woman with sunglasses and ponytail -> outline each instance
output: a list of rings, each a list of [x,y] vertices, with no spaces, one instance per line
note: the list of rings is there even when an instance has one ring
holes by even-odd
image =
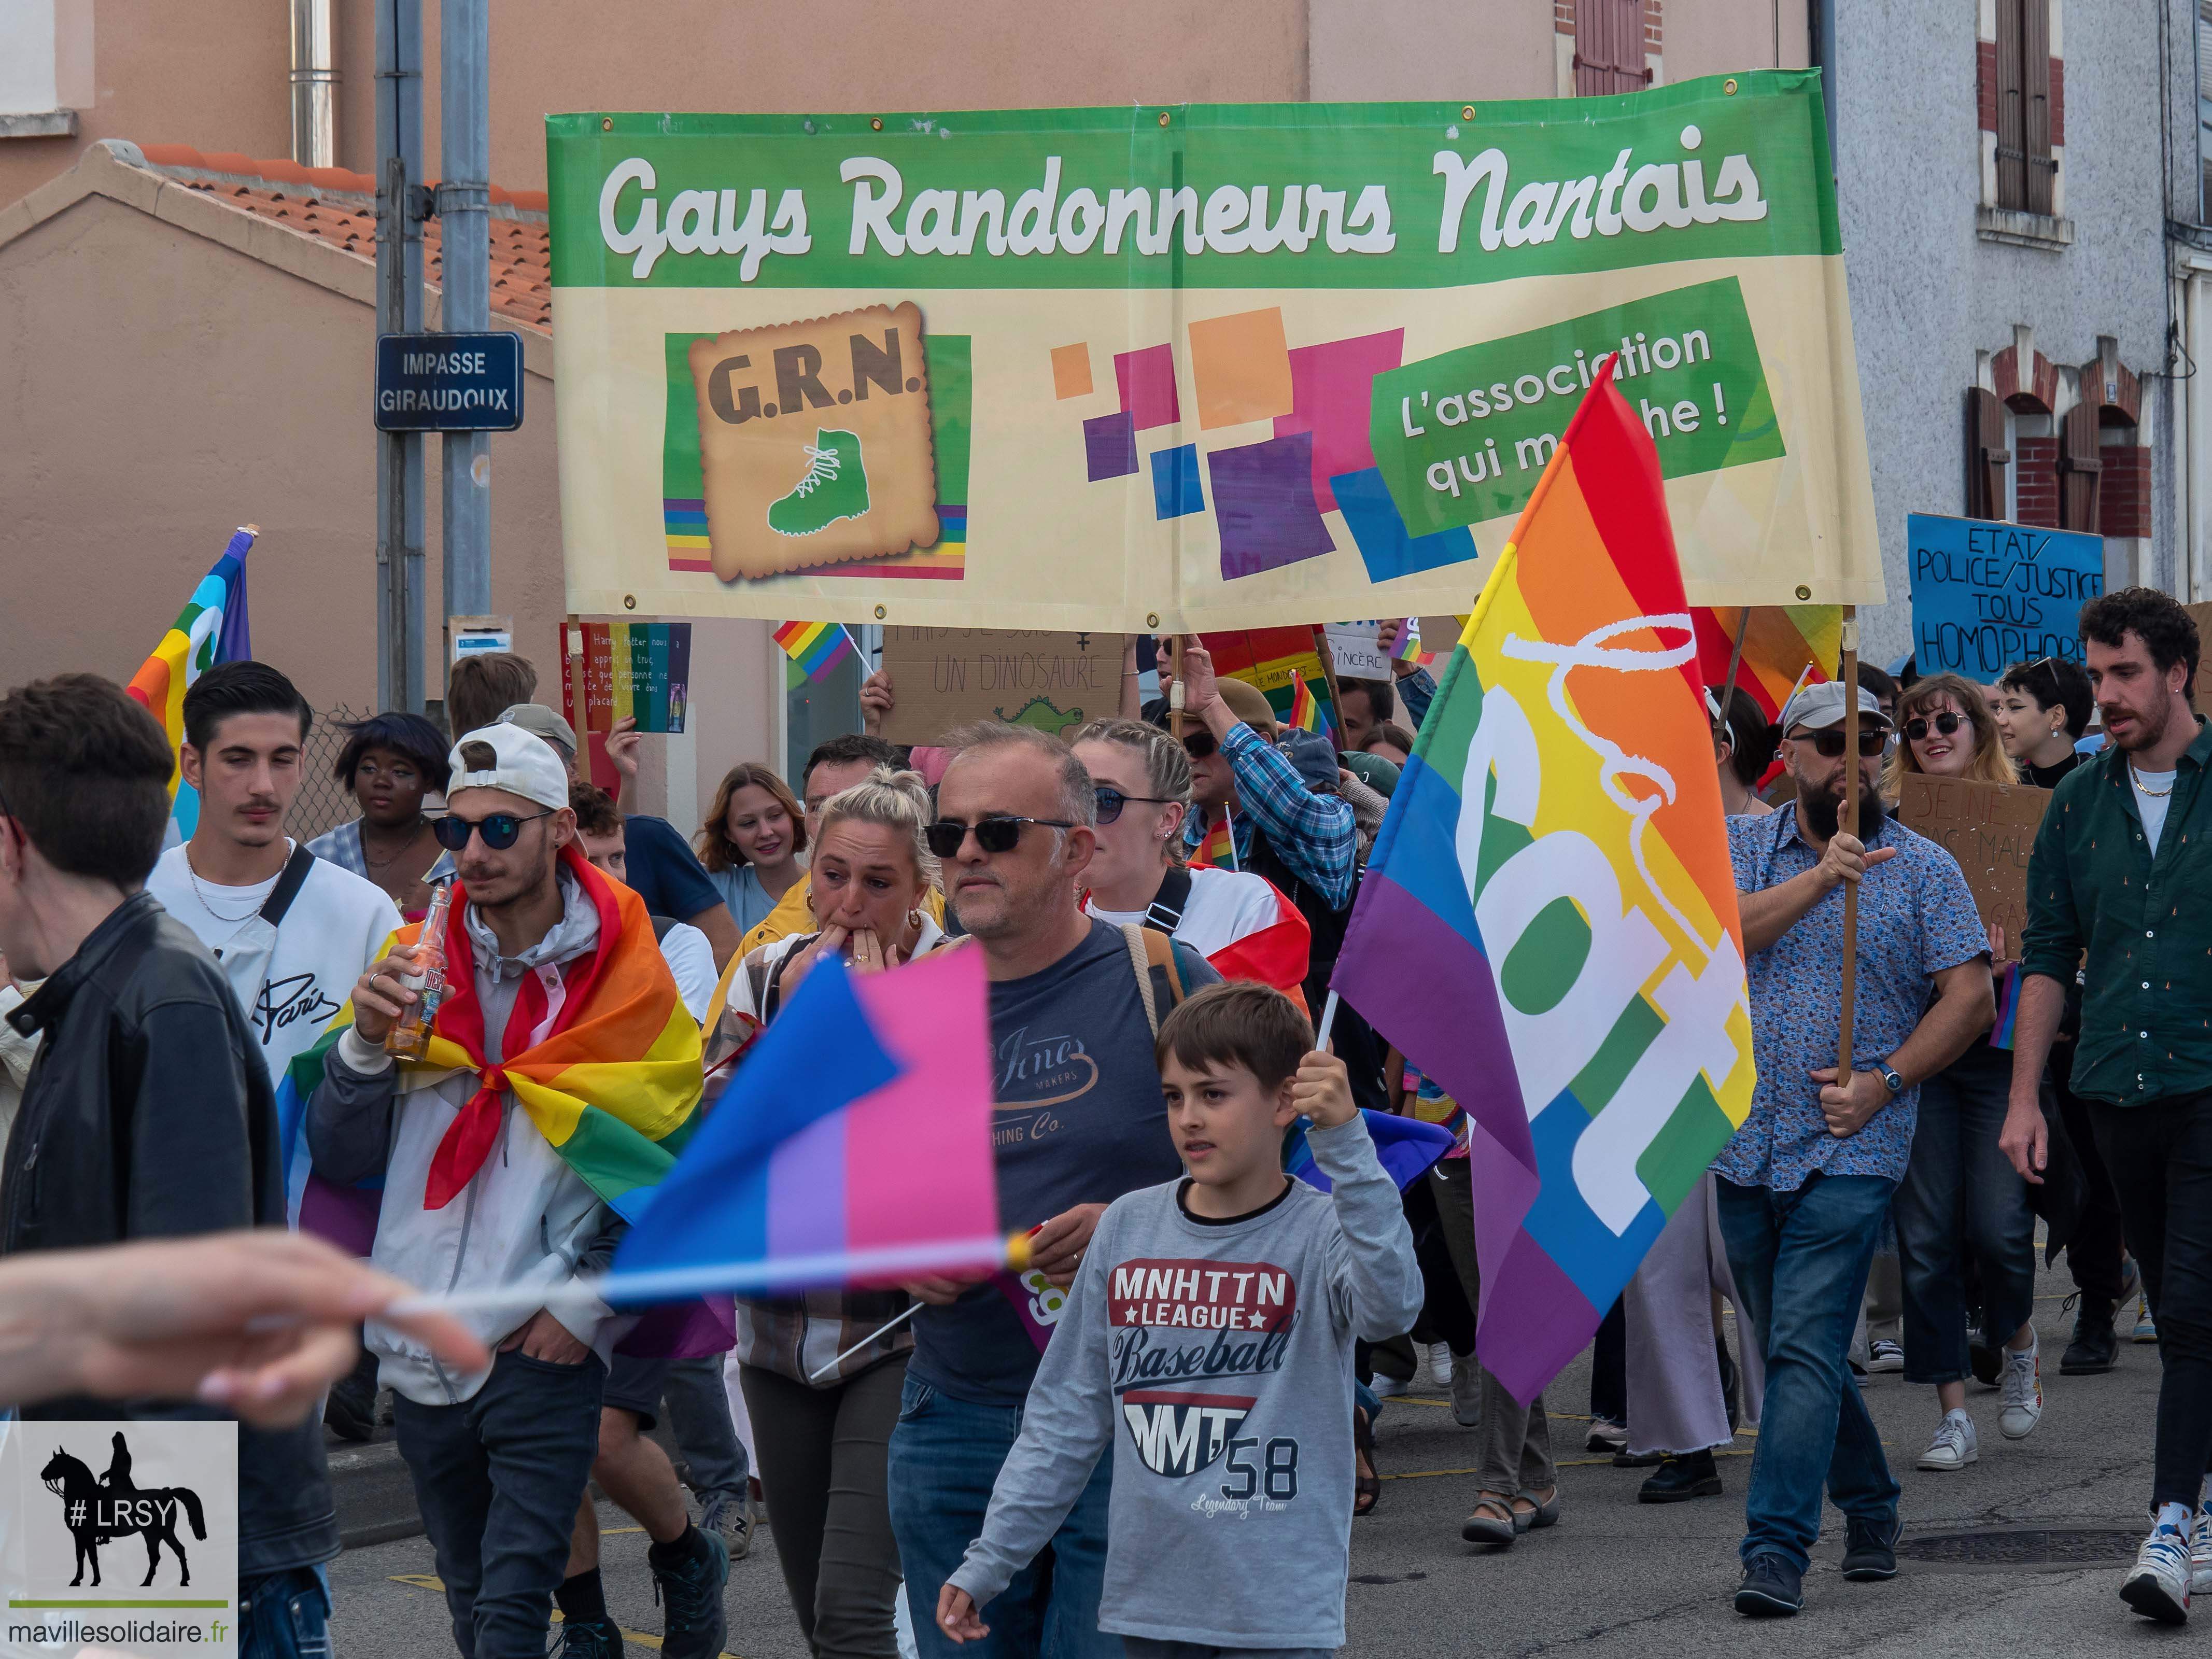
[[[1193,783],[1189,758],[1182,746],[1158,727],[1126,718],[1092,720],[1073,736],[1073,750],[1093,780],[1097,808],[1097,849],[1085,872],[1087,913],[1117,927],[1134,922],[1169,934],[1210,959],[1228,977],[1261,980],[1297,999],[1308,967],[1310,930],[1304,917],[1273,884],[1257,874],[1225,869],[1187,867],[1183,827],[1191,807]]]
[[[2038,1347],[2032,1318],[2034,1288],[2034,1221],[2027,1188],[1996,1146],[2008,1109],[2012,1065],[2010,1052],[1990,1047],[1984,1030],[1954,1062],[1923,1082],[1908,1166],[1893,1203],[1903,1283],[1905,1380],[1936,1385],[1941,1420],[1917,1466],[1924,1471],[1954,1471],[1978,1460],[1978,1429],[1966,1409],[1966,1378],[1978,1370],[2002,1387],[1998,1427],[2007,1439],[2022,1439],[2037,1427],[2043,1410]],[[1902,741],[1884,771],[1884,794],[1895,801],[1906,773],[2010,785],[2021,781],[1980,687],[1952,672],[1917,680],[1899,699]],[[1970,1261],[1979,1269],[1983,1326],[1970,1342],[1966,1285]],[[1992,961],[2001,953],[2001,940],[1992,929]]]
[[[886,1456],[914,1340],[909,1324],[870,1338],[909,1306],[903,1291],[829,1288],[790,1297],[738,1298],[736,1361],[788,1595],[813,1655],[896,1655],[893,1605],[902,1577],[886,1498]],[[732,966],[707,1052],[710,1091],[744,1063],[741,1053],[817,962],[836,955],[857,972],[896,967],[949,945],[927,902],[939,889],[939,866],[927,842],[931,799],[921,775],[884,768],[830,798],[821,810],[809,871],[813,930],[760,945]]]

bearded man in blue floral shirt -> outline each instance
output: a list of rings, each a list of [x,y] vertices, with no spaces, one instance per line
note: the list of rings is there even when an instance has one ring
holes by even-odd
[[[1849,1521],[1842,1576],[1855,1581],[1894,1577],[1899,1487],[1888,1472],[1878,1434],[1848,1372],[1848,1351],[1880,1224],[1908,1163],[1920,1082],[1954,1060],[1993,1021],[1985,933],[1962,873],[1948,850],[1888,818],[1875,784],[1891,727],[1872,693],[1859,690],[1859,755],[1844,758],[1844,687],[1832,682],[1801,690],[1784,709],[1782,756],[1798,788],[1795,803],[1770,815],[1728,819],[1741,919],[1759,1079],[1748,1118],[1714,1164],[1721,1225],[1744,1312],[1764,1342],[1767,1388],[1751,1479],[1737,1611],[1753,1616],[1795,1613],[1820,1521],[1823,1488]],[[1838,1078],[1844,886],[1859,888],[1852,1071]],[[1856,833],[1839,825],[1848,763],[1861,768]]]

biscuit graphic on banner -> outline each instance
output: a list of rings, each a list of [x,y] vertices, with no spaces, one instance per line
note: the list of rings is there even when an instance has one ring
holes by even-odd
[[[697,404],[704,498],[713,568],[719,579],[759,578],[835,562],[887,556],[934,544],[939,536],[927,374],[919,307],[909,301],[720,335],[693,343],[688,354]]]

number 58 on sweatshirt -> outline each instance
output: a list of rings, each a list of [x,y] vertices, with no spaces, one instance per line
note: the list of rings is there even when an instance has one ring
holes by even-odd
[[[985,1606],[1053,1536],[1111,1439],[1115,1460],[1100,1629],[1111,1633],[1227,1647],[1334,1648],[1342,1644],[1355,1466],[1352,1436],[1354,1340],[1382,1340],[1409,1329],[1423,1305],[1422,1283],[1399,1191],[1379,1164],[1363,1117],[1307,1137],[1333,1196],[1294,1179],[1279,1200],[1250,1215],[1216,1223],[1188,1213],[1180,1180],[1123,1195],[1104,1212],[1028,1396],[1020,1433],[997,1478],[983,1528],[950,1582]]]

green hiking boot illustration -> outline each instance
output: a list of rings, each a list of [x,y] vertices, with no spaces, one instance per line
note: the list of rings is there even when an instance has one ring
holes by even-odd
[[[850,431],[820,428],[815,443],[804,448],[809,460],[807,470],[790,492],[769,505],[767,516],[769,528],[784,536],[797,537],[813,534],[840,520],[861,517],[870,509],[869,492],[859,437]]]

